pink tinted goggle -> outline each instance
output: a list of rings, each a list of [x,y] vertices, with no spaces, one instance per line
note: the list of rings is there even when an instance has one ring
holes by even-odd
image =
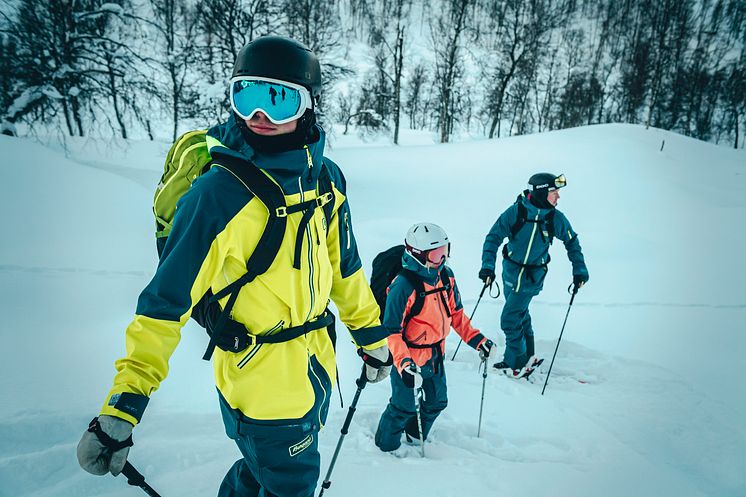
[[[425,251],[427,261],[434,265],[438,266],[445,262],[449,255],[450,249],[450,243],[442,246],[432,249]]]

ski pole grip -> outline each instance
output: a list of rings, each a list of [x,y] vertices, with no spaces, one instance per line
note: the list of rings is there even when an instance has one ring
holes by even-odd
[[[480,300],[486,290],[486,289],[492,285],[492,282],[486,283],[488,282],[485,282],[479,296]]]
[[[144,476],[140,473],[127,461],[124,466],[121,473],[127,478],[127,483],[130,485],[139,487],[148,495],[152,497],[161,497],[159,493],[157,492],[145,482]]]
[[[124,466],[121,473],[127,478],[127,484],[134,486],[141,486],[144,484],[145,480],[144,476],[138,471],[127,461]]]
[[[361,376],[356,380],[356,384],[358,388],[358,389],[363,390],[368,381],[367,378],[366,369],[366,365],[364,364],[362,368]]]

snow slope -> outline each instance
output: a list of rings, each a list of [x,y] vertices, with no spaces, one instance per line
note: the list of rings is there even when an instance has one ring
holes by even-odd
[[[592,279],[575,300],[545,396],[540,395],[543,379],[517,382],[492,374],[487,377],[482,437],[476,438],[481,383],[476,352],[462,346],[456,361],[447,363],[450,404],[434,427],[425,460],[409,446],[396,455],[379,453],[371,440],[388,396],[389,384],[366,387],[325,496],[368,496],[413,493],[438,497],[473,495],[590,496],[746,496],[746,402],[740,377],[745,347],[746,299],[742,258],[746,209],[746,157],[740,153],[659,130],[626,125],[602,125],[505,139],[432,146],[427,135],[403,135],[404,147],[364,143],[339,135],[328,153],[346,172],[358,242],[367,268],[376,253],[400,241],[411,223],[425,219],[443,225],[453,241],[452,261],[469,313],[482,285],[477,279],[483,237],[496,218],[514,199],[532,173],[545,170],[566,173],[569,182],[558,205],[579,232]],[[78,468],[74,453],[81,431],[98,410],[113,377],[113,361],[123,353],[123,331],[132,316],[137,296],[152,274],[156,262],[150,201],[168,143],[73,141],[63,148],[2,136],[0,140],[0,232],[1,342],[5,353],[0,366],[0,496],[124,496],[140,494],[119,478],[90,476]],[[190,323],[171,362],[171,374],[151,402],[142,424],[137,427],[130,460],[162,495],[214,495],[224,473],[239,454],[223,433],[209,364],[199,360],[207,339],[198,327]],[[545,289],[531,307],[539,352],[550,360],[567,309],[571,267],[557,242]],[[360,365],[348,342],[339,340],[340,372],[345,402],[352,400]],[[347,411],[335,401],[321,439],[323,478]],[[503,300],[483,298],[474,323],[500,344],[499,315]],[[458,341],[454,333],[448,339],[449,358]]]

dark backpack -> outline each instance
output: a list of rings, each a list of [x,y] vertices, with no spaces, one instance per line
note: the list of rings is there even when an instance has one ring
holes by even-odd
[[[371,277],[371,289],[380,309],[380,317],[383,324],[388,288],[397,275],[401,274],[412,285],[416,292],[415,300],[408,315],[403,320],[404,329],[411,319],[419,314],[423,307],[426,296],[435,293],[439,293],[447,315],[451,316],[447,300],[443,295],[445,291],[447,296],[452,290],[451,283],[444,265],[440,272],[440,278],[442,286],[429,291],[425,291],[424,282],[411,271],[402,268],[401,260],[405,249],[404,245],[396,245],[379,254],[373,259]]]
[[[193,307],[193,317],[210,334],[210,342],[203,358],[209,361],[215,346],[234,351],[245,349],[249,337],[244,326],[232,321],[229,317],[241,288],[269,269],[275,259],[283,240],[288,215],[303,213],[298,232],[304,231],[315,208],[322,208],[329,227],[335,201],[328,169],[323,162],[318,182],[319,197],[290,207],[286,206],[284,194],[281,188],[254,164],[220,153],[211,158],[205,142],[206,130],[188,132],[177,139],[168,154],[162,178],[155,195],[154,208],[157,230],[156,238],[159,258],[166,243],[170,230],[176,203],[196,179],[212,167],[221,167],[231,173],[241,182],[267,207],[269,217],[258,243],[246,264],[247,273],[214,295],[210,291]],[[281,335],[255,338],[269,343],[283,339],[288,340],[295,333],[288,329]],[[299,270],[303,237],[298,235],[295,250],[293,267]],[[228,296],[226,307],[221,309],[217,301]]]
[[[554,221],[555,209],[551,209],[549,213],[541,220],[537,221],[532,219],[528,219],[528,213],[526,208],[522,201],[522,195],[519,195],[515,203],[517,206],[517,217],[516,222],[510,227],[510,239],[512,240],[526,223],[539,223],[538,228],[544,242],[549,241],[549,244],[552,244],[555,234]]]

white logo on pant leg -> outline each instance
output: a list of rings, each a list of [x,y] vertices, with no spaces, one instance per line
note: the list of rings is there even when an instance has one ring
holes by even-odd
[[[289,453],[291,457],[295,456],[309,447],[313,442],[313,434],[309,434],[304,440],[296,444],[289,447]]]

